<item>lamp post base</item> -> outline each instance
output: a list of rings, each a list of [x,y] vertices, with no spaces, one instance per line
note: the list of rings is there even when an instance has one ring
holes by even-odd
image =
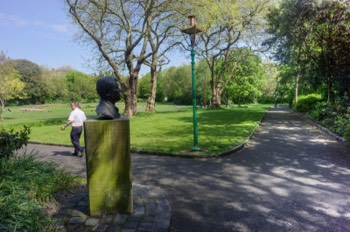
[[[200,147],[196,146],[195,146],[190,149],[193,151],[200,151],[202,149]]]

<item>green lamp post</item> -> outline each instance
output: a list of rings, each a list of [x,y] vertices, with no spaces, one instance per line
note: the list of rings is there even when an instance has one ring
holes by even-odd
[[[190,26],[191,27],[181,30],[182,33],[190,35],[191,60],[192,70],[192,94],[193,114],[193,133],[194,143],[192,149],[192,151],[199,151],[200,149],[199,145],[198,144],[198,135],[197,118],[196,97],[196,84],[195,63],[195,54],[196,38],[196,34],[200,33],[204,32],[203,31],[196,27],[195,18],[194,14],[187,17],[189,18]]]

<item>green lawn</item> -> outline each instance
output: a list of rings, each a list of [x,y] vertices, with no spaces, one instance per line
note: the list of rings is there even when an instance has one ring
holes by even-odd
[[[192,110],[192,106],[178,106],[170,104],[156,104],[157,113],[150,114],[143,112],[144,107],[144,103],[138,103],[138,115],[130,119],[131,137],[131,149],[181,153],[189,153],[193,143],[193,131]],[[228,108],[217,110],[203,109],[197,108],[198,119],[199,145],[202,149],[201,153],[207,154],[218,153],[225,151],[243,142],[252,131],[265,113],[270,105],[253,104],[245,108]],[[70,112],[69,104],[55,104],[57,105],[37,106],[7,107],[12,112],[4,112],[4,121],[0,121],[0,127],[7,129],[13,128],[19,129],[26,125],[31,127],[30,141],[57,144],[65,144],[70,145],[69,130],[61,131],[60,127],[65,123]],[[89,104],[83,104],[83,109],[88,118],[96,118],[95,110],[96,104],[91,103]],[[118,107],[122,113],[123,107],[119,102]]]

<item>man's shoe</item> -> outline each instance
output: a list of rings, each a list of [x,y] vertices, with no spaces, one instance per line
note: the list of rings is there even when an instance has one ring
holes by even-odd
[[[83,149],[80,153],[79,151],[79,155],[77,156],[82,157],[85,155],[85,149]]]
[[[78,156],[79,155],[75,152],[70,155],[74,156]]]

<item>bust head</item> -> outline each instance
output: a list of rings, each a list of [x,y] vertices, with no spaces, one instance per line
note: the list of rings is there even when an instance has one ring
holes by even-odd
[[[97,92],[101,98],[102,99],[108,101],[109,101],[113,104],[120,100],[120,92],[121,92],[119,88],[118,83],[116,79],[112,77],[107,76],[99,79],[96,84],[96,88]]]
[[[101,115],[105,119],[112,119],[119,118],[120,116],[119,112],[117,107],[115,107],[115,103],[120,100],[120,91],[117,80],[116,79],[112,77],[107,76],[99,79],[96,84],[96,89],[98,93],[101,98],[99,103],[96,109],[97,114]]]

